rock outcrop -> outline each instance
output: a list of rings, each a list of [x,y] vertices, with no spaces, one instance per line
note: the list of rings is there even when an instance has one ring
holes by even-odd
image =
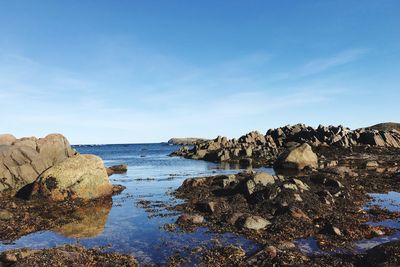
[[[51,167],[41,174],[32,186],[32,190],[31,197],[36,197],[54,201],[62,201],[72,199],[79,199],[88,200],[112,195],[113,191],[112,186],[108,178],[107,172],[102,160],[98,157],[94,155],[82,155],[78,154],[63,161]]]
[[[400,131],[400,123],[388,122],[384,123],[380,123],[366,128],[369,129],[381,131],[386,131],[395,130]]]
[[[17,140],[16,137],[10,134],[1,134],[0,137],[0,145],[10,145],[15,141]]]
[[[17,139],[11,135],[0,135],[0,194],[13,194],[26,185],[33,182],[37,177],[47,169],[52,166],[59,163],[72,156],[77,153],[71,147],[65,137],[60,134],[52,134],[38,139],[34,137]]]
[[[310,127],[303,124],[297,124],[268,130],[265,135],[258,132],[251,132],[237,139],[229,139],[220,136],[213,140],[206,141],[196,145],[191,149],[183,147],[178,151],[171,154],[171,156],[181,156],[193,159],[198,159],[215,162],[227,162],[253,164],[267,166],[272,166],[279,155],[289,148],[297,146],[307,142],[312,147],[329,146],[347,148],[358,146],[366,146],[391,147],[400,148],[400,132],[394,129],[390,130],[382,131],[371,129],[360,129],[354,130],[341,126],[323,126],[321,125],[316,128]]]

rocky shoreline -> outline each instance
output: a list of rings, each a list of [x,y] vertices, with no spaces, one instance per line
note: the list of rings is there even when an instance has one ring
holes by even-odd
[[[274,166],[276,174],[256,173],[250,169],[237,175],[192,178],[184,181],[183,185],[173,194],[177,197],[184,199],[184,203],[173,208],[184,213],[176,222],[181,228],[190,230],[202,224],[218,232],[234,232],[260,243],[265,248],[250,257],[243,255],[234,263],[240,266],[300,266],[390,266],[398,264],[400,248],[397,242],[382,245],[364,252],[364,254],[354,253],[352,245],[355,241],[393,234],[395,229],[382,226],[371,226],[368,222],[400,218],[400,214],[377,207],[363,208],[370,200],[369,193],[385,193],[391,191],[400,191],[400,134],[397,130],[382,131],[361,129],[352,131],[343,127],[321,126],[316,129],[302,125],[296,125],[269,130],[265,136],[253,132],[241,137],[237,141],[219,137],[215,140],[197,145],[191,150],[184,149],[172,154],[194,159],[210,160],[217,162],[230,161],[239,162],[245,160],[257,166]],[[305,255],[297,249],[296,242],[309,237],[313,238],[325,255]],[[378,253],[386,253],[384,258]]]
[[[309,126],[302,124],[296,124],[268,130],[265,135],[255,131],[242,136],[238,139],[230,139],[220,136],[213,140],[203,142],[194,146],[192,149],[184,146],[178,151],[171,154],[171,156],[181,156],[186,158],[203,160],[215,162],[222,162],[244,166],[251,166],[255,167],[266,166],[272,166],[279,155],[289,148],[303,143],[307,143],[314,147],[318,146],[341,147],[349,148],[357,146],[363,146],[367,145],[372,146],[400,148],[400,132],[394,129],[381,131],[367,128],[352,130],[343,126],[319,126],[315,129]]]
[[[31,137],[18,139],[9,134],[0,135],[0,241],[8,243],[28,234],[45,230],[51,230],[66,237],[77,238],[95,237],[103,232],[112,204],[112,196],[124,190],[124,186],[111,184],[107,176],[128,171],[126,165],[114,166],[106,169],[101,159],[94,155],[85,155],[77,153],[69,144],[68,140],[60,134],[52,134],[42,138]],[[0,256],[0,266],[97,266],[137,266],[137,262],[133,257],[114,253],[105,253],[97,249],[88,249],[78,246],[64,246],[55,248],[39,250],[25,249],[3,252]]]
[[[0,266],[20,267],[43,266],[97,266],[101,267],[112,266],[127,266],[134,267],[139,265],[133,256],[126,255],[115,253],[106,253],[99,249],[88,249],[78,245],[66,245],[54,248],[38,250],[28,249],[23,249],[7,251],[0,254]]]
[[[342,126],[320,126],[316,129],[299,124],[270,130],[264,135],[254,132],[244,135],[237,140],[220,137],[195,144],[192,149],[184,147],[170,155],[243,166],[247,167],[246,171],[233,175],[222,175],[187,179],[172,195],[184,202],[154,204],[179,216],[175,224],[164,225],[164,229],[170,231],[192,231],[200,227],[206,227],[216,233],[234,233],[260,244],[261,250],[247,254],[243,248],[217,244],[211,247],[199,247],[191,250],[201,264],[209,266],[391,266],[399,264],[400,245],[397,240],[363,251],[355,251],[353,246],[356,241],[388,236],[396,232],[394,228],[369,223],[400,219],[400,213],[387,210],[378,206],[365,206],[371,201],[370,193],[400,192],[400,132],[393,129],[365,129],[351,130]],[[103,232],[112,204],[111,196],[122,191],[125,187],[110,184],[109,175],[127,172],[127,165],[118,165],[106,168],[102,160],[96,156],[79,154],[71,148],[66,138],[57,133],[43,138],[16,138],[10,135],[0,135],[0,236],[2,242],[12,242],[27,234],[44,230],[51,230],[69,238],[86,238],[96,236]],[[63,246],[54,248],[37,250],[25,249],[6,251],[0,254],[0,266],[59,266],[72,265],[95,266],[138,266],[133,256],[105,252],[99,249],[89,249],[78,246]],[[309,238],[319,247],[319,253],[303,253],[298,244]],[[176,255],[171,255],[168,266],[184,265],[186,260]],[[274,167],[274,173],[254,171],[252,167]],[[143,205],[152,208],[152,201],[146,201]]]

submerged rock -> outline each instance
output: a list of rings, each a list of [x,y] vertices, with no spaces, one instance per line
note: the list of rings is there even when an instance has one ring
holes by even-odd
[[[204,217],[200,215],[196,214],[192,215],[193,214],[183,214],[177,219],[177,223],[180,224],[202,224],[204,221]]]

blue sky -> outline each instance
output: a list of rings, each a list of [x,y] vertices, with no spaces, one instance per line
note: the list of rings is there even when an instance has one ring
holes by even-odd
[[[314,126],[321,124],[340,124],[356,128],[386,121],[400,121],[400,95],[400,0],[361,1],[344,0],[340,1],[234,1],[230,0],[196,1],[170,1],[96,0],[44,1],[0,0],[0,70],[1,132],[10,132],[17,136],[42,136],[56,131],[67,136],[71,143],[121,143],[166,141],[171,137],[197,136],[210,138],[219,135],[237,137],[252,130],[263,132],[270,128],[301,122]]]

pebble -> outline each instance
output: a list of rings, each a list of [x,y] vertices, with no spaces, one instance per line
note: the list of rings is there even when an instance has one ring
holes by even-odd
[[[0,210],[0,220],[9,220],[13,218],[13,214],[10,212],[6,210]]]

